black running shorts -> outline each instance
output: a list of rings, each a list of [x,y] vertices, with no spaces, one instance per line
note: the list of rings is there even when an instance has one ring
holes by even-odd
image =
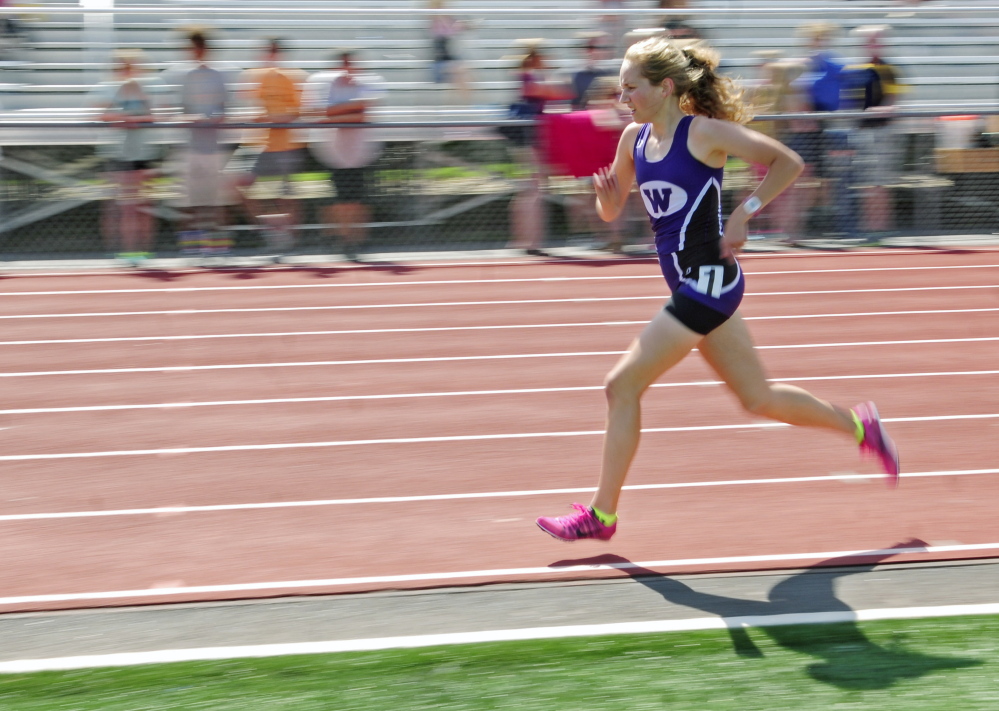
[[[685,326],[693,331],[702,335],[706,335],[729,319],[728,315],[704,305],[677,290],[664,308]]]

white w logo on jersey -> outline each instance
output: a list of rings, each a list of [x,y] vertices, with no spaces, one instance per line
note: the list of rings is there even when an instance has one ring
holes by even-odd
[[[663,217],[677,212],[685,206],[687,201],[687,192],[680,187],[669,182],[656,180],[643,183],[639,186],[639,190],[649,215],[654,218]]]

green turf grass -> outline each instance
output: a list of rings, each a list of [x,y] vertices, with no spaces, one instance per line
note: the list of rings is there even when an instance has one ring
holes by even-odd
[[[374,652],[268,658],[0,676],[0,708],[5,711],[40,710],[160,711],[172,709],[207,709],[211,711],[330,710],[394,711],[507,709],[636,711],[649,709],[746,711],[858,709],[897,710],[999,710],[999,616],[750,629],[735,634],[719,631],[497,643]]]

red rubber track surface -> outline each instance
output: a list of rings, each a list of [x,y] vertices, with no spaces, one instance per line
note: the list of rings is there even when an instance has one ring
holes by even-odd
[[[597,477],[604,415],[602,377],[668,296],[655,262],[638,260],[565,262],[59,275],[0,278],[1,458],[5,474],[0,503],[0,612],[464,584],[621,576],[613,569],[558,570],[565,562],[651,561],[664,574],[822,565],[825,552],[874,551],[911,540],[931,550],[895,556],[898,561],[999,556],[999,455],[999,251],[802,254],[743,258],[749,288],[742,307],[768,373],[844,406],[875,400],[903,455],[903,485],[890,492],[848,439],[826,431],[773,426],[745,413],[695,352],[645,396],[642,443],[627,484],[622,500],[620,531],[611,543],[560,544],[534,527],[535,516],[567,513],[571,501],[587,502]]]

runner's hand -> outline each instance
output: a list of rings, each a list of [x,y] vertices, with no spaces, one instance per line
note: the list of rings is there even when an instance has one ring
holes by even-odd
[[[733,215],[726,222],[724,229],[724,234],[720,242],[720,254],[722,258],[731,263],[735,261],[735,256],[741,249],[747,240],[748,234],[748,224],[746,220]]]
[[[621,202],[621,196],[616,173],[612,171],[612,166],[608,166],[598,170],[593,176],[593,183],[597,199],[604,212],[612,214],[617,214],[623,206]]]

